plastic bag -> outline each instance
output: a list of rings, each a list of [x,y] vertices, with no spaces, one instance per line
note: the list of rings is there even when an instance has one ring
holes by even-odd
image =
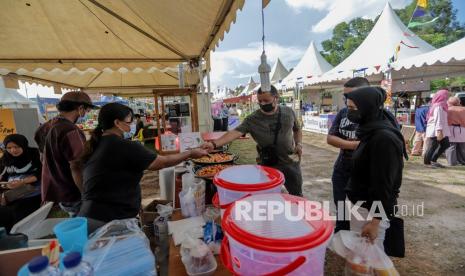
[[[352,276],[370,275],[382,276],[397,276],[399,275],[392,262],[390,259],[378,245],[372,244],[365,238],[361,237],[353,241],[354,248],[350,249],[346,257],[345,276]]]
[[[220,215],[220,210],[216,208],[208,207],[204,214],[204,218],[206,222],[204,228],[203,239],[213,253],[216,255],[220,253],[221,246],[221,242],[223,238],[223,232],[221,226],[216,222]]]
[[[212,275],[215,270],[216,270],[217,266],[216,260],[209,248],[203,241],[199,239],[193,238],[188,235],[186,239],[182,242],[181,247],[181,259],[186,269],[188,275]]]
[[[95,275],[107,275],[111,276],[118,275],[156,275],[155,264],[155,258],[150,249],[149,241],[139,227],[137,219],[127,219],[123,220],[115,220],[108,223],[92,234],[85,247],[83,259],[92,265]]]
[[[183,180],[183,190],[179,194],[182,215],[185,217],[193,217],[201,215],[205,209],[205,181],[199,179],[195,179],[194,181],[185,185]]]

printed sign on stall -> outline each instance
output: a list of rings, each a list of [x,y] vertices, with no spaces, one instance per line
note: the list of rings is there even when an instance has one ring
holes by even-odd
[[[179,137],[173,134],[167,134],[165,135],[161,135],[161,145],[162,151],[176,151],[177,149],[178,144],[177,139]]]
[[[12,134],[16,133],[16,126],[14,118],[13,110],[9,109],[0,109],[0,142],[2,142],[6,136]]]
[[[201,145],[202,141],[201,137],[200,132],[191,132],[189,133],[179,133],[180,145],[180,152],[184,152],[190,149],[199,147]]]

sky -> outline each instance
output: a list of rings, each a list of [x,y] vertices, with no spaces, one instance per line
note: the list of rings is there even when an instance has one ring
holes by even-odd
[[[321,42],[331,37],[333,27],[341,22],[350,20],[357,17],[374,18],[383,10],[387,0],[272,0],[265,10],[265,23],[266,51],[268,58],[268,62],[272,67],[278,57],[279,57],[287,69],[293,68],[303,55],[310,42],[314,40],[318,49],[322,49]],[[212,89],[225,86],[232,88],[246,83],[251,75],[257,83],[259,79],[257,69],[260,62],[261,46],[261,16],[260,12],[261,0],[246,0],[243,10],[238,13],[236,22],[212,55],[211,66],[212,66],[211,79]],[[457,17],[461,22],[465,24],[465,0],[453,0],[454,7],[458,10]],[[412,0],[389,0],[394,9],[403,8]]]
[[[321,42],[330,38],[333,27],[341,22],[350,20],[357,17],[374,18],[383,10],[387,0],[272,0],[265,10],[265,23],[266,51],[268,58],[268,62],[272,67],[278,56],[287,69],[293,68],[303,55],[310,42],[314,40],[317,46],[321,51]],[[236,22],[232,25],[229,33],[225,34],[225,38],[211,55],[211,78],[212,90],[226,86],[232,88],[246,83],[251,75],[257,83],[259,80],[257,70],[260,61],[261,47],[261,0],[246,0],[242,11],[238,12]],[[40,86],[33,85],[27,87],[28,97],[34,97],[38,94],[43,97],[60,97],[53,93],[53,89]],[[451,0],[458,11],[457,16],[460,22],[465,23],[465,0]],[[394,9],[401,8],[408,4],[412,0],[389,0]],[[20,85],[20,93],[26,96],[26,85]]]

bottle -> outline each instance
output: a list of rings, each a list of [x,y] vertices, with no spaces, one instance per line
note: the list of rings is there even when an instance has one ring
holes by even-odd
[[[28,264],[29,276],[58,276],[60,275],[60,271],[56,268],[52,266],[49,265],[49,259],[45,256],[40,256],[33,258]]]
[[[65,268],[65,269],[62,274],[62,276],[90,276],[94,275],[94,274],[92,266],[88,263],[84,261],[82,261],[82,257],[80,253],[78,252],[72,252],[68,254],[67,254],[63,260],[63,264]]]
[[[22,234],[18,234],[8,235],[5,228],[4,227],[0,227],[0,251],[5,250],[15,249],[28,247],[28,238],[26,235]]]

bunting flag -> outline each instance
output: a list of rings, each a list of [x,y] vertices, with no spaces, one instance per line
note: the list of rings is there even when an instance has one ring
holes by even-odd
[[[266,7],[270,2],[272,0],[262,0],[262,7],[263,9],[266,8]]]
[[[376,69],[377,73],[381,67],[380,65],[377,65],[373,67]]]
[[[308,75],[307,78],[312,78],[313,76],[312,75]]]
[[[437,20],[439,19],[439,17],[435,17],[435,15],[427,9],[428,5],[428,1],[426,0],[417,0],[417,5],[412,15],[412,17],[408,25],[409,28],[413,28],[415,27],[433,23]],[[432,19],[425,19],[429,17]],[[421,17],[421,20],[417,20],[420,19]]]
[[[428,4],[428,0],[418,0],[417,5],[419,7],[426,9]]]
[[[408,47],[409,48],[415,49],[420,47],[414,46],[412,46],[405,43],[405,42],[401,40],[400,43]],[[400,48],[400,45],[399,46]]]

